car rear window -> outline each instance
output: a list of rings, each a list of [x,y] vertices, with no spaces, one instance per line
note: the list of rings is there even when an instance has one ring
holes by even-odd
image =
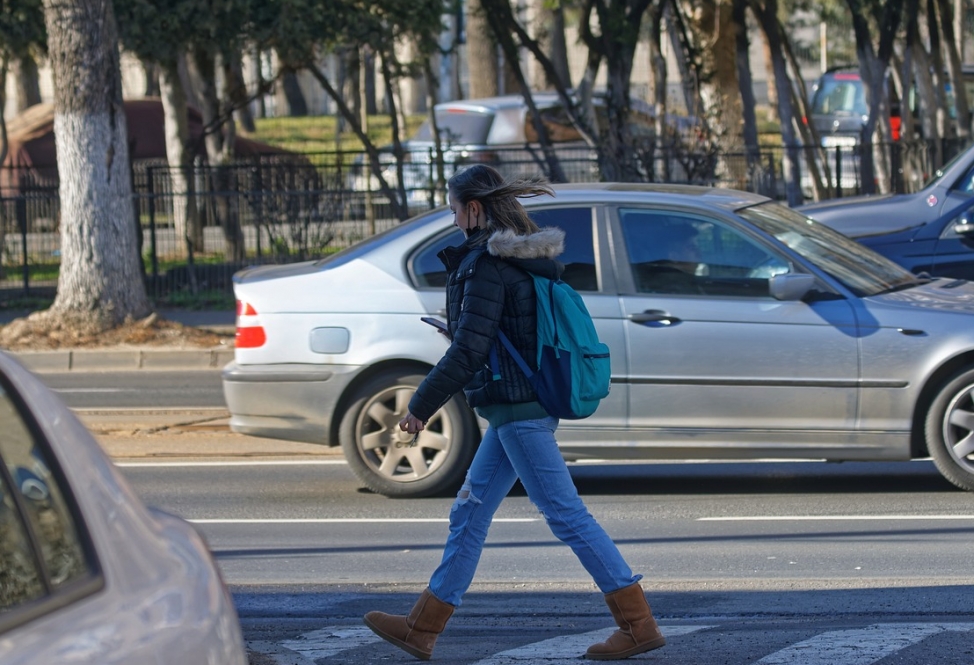
[[[565,231],[565,250],[558,258],[566,267],[562,279],[578,291],[595,291],[599,289],[593,237],[593,212],[591,207],[559,207],[529,210],[530,217],[540,226],[559,226]],[[437,254],[446,247],[460,245],[464,239],[463,233],[453,227],[451,231],[441,234],[419,250],[411,262],[414,283],[420,288],[442,288],[446,286],[447,273]]]
[[[864,88],[858,74],[838,74],[823,76],[815,94],[812,105],[812,113],[818,115],[867,115],[869,111],[865,101]]]
[[[437,112],[436,118],[440,133],[440,141],[451,144],[485,144],[494,115],[490,113],[456,109]],[[411,140],[422,141],[434,141],[428,120],[422,124]]]

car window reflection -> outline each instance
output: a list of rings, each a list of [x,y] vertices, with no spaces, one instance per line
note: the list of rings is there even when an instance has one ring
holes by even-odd
[[[46,594],[37,561],[30,543],[26,527],[18,510],[13,494],[14,489],[4,478],[0,478],[0,612],[42,597]]]
[[[620,209],[620,220],[636,290],[641,293],[684,295],[730,296],[769,296],[768,279],[774,275],[789,272],[788,264],[737,231],[717,222],[668,211],[637,209]]]
[[[2,559],[21,561],[11,570],[4,564],[2,574],[31,575],[35,578],[29,581],[25,579],[7,580],[8,584],[0,584],[0,605],[5,606],[22,602],[25,593],[33,593],[37,586],[51,592],[89,575],[90,567],[80,540],[76,523],[67,505],[65,493],[52,471],[48,455],[35,439],[6,393],[0,393],[0,455],[4,468],[4,507],[19,505],[23,512],[14,509],[9,515],[5,509]],[[32,568],[23,558],[22,545],[15,536],[14,527],[17,520],[26,528],[39,550],[30,554],[36,563]]]

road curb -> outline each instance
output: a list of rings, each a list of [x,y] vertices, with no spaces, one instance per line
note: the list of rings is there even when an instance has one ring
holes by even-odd
[[[79,349],[52,351],[7,352],[34,373],[78,371],[179,370],[205,370],[220,369],[234,358],[234,351],[225,347],[206,349],[152,349],[142,348],[105,350]]]

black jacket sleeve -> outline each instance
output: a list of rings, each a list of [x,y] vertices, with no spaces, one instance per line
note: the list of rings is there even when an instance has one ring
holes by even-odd
[[[469,271],[459,271],[455,278],[458,282],[448,292],[461,293],[459,313],[451,344],[445,354],[418,388],[409,405],[409,411],[416,417],[425,422],[455,394],[463,389],[488,361],[490,350],[495,340],[503,312],[505,292],[504,283],[493,261],[477,260]]]

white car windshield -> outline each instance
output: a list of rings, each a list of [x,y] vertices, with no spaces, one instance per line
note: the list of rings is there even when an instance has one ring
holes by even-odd
[[[821,224],[798,212],[778,203],[768,202],[736,211],[740,216],[774,237],[808,261],[840,282],[858,296],[863,297],[908,287],[921,283],[920,279],[897,264],[838,232]]]

